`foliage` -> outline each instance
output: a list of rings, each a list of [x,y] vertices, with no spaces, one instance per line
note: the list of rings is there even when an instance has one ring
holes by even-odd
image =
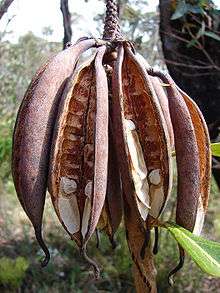
[[[6,257],[2,257],[1,259],[0,257],[0,285],[4,286],[5,287],[7,286],[13,288],[19,288],[25,276],[25,274],[29,265],[28,261],[23,257],[18,257],[14,260],[10,258]]]
[[[220,157],[220,143],[213,143],[211,144],[212,154],[213,156]]]
[[[165,224],[165,229],[166,227],[176,240],[192,258],[203,271],[211,275],[215,276],[220,277],[220,244],[216,242],[207,240],[201,237],[197,236],[193,234],[189,231],[175,224],[170,222]]]
[[[215,29],[217,28],[219,23],[218,16],[220,12],[214,5],[212,1],[208,0],[192,0],[194,1],[186,0],[180,0],[175,2],[174,8],[174,12],[171,17],[171,20],[175,20],[180,19],[184,21],[183,31],[188,31],[188,32],[192,39],[187,45],[188,48],[192,46],[196,46],[201,49],[201,45],[199,39],[205,36],[213,39],[220,42],[220,38],[219,31]],[[212,22],[211,20],[212,17]]]
[[[183,0],[178,0],[180,1],[175,1],[175,11],[172,16],[171,19],[174,20],[183,17],[184,15],[192,13],[197,14],[205,15],[207,10],[212,10],[212,13],[217,13],[218,11],[215,7],[212,0],[195,0],[191,1]]]

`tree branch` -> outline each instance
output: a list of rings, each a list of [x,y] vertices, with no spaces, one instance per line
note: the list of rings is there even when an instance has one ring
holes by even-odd
[[[12,3],[14,0],[3,0],[0,4],[0,20],[7,11],[9,7]]]
[[[63,48],[65,48],[67,43],[71,41],[72,37],[71,19],[71,13],[69,12],[68,1],[69,0],[61,0],[60,3],[60,7],[63,17],[64,36],[63,41]]]

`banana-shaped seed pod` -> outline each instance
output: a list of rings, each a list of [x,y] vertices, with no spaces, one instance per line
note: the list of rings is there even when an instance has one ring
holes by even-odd
[[[203,116],[201,112],[196,104],[185,92],[178,88],[178,90],[183,97],[186,104],[190,113],[192,121],[194,126],[195,132],[199,153],[200,175],[200,195],[198,204],[197,211],[196,221],[193,229],[193,233],[199,235],[201,232],[203,227],[204,219],[207,210],[210,190],[211,168],[211,160],[212,158],[210,144],[210,140],[207,126]]]
[[[98,49],[94,60],[73,74],[65,89],[59,109],[58,119],[55,127],[52,146],[48,188],[49,189],[56,212],[63,226],[80,248],[85,257],[94,267],[97,277],[99,273],[98,268],[95,263],[86,256],[86,244],[94,231],[97,225],[104,203],[107,185],[108,145],[108,94],[106,73],[102,65],[102,60],[106,49],[104,45]]]
[[[168,133],[166,123],[161,114],[161,108],[153,90],[150,80],[133,53],[129,49],[125,47],[125,56],[123,46],[118,51],[118,58],[113,71],[112,80],[113,101],[112,114],[114,133],[117,133],[115,140],[124,194],[125,210],[125,221],[127,229],[128,244],[135,264],[141,267],[143,277],[147,278],[145,273],[144,262],[145,257],[140,255],[141,249],[146,237],[146,230],[150,229],[152,224],[159,216],[165,204],[171,188],[171,151]],[[153,222],[146,222],[149,215]]]
[[[150,79],[144,67],[132,51],[127,47],[122,69],[122,79],[124,123],[125,140],[128,147],[128,152],[130,159],[130,167],[136,192],[138,199],[141,204],[138,208],[141,213],[142,209],[145,216],[142,215],[144,222],[148,215],[154,219],[158,218],[166,203],[171,191],[172,185],[172,164],[171,145],[166,122],[161,108]],[[143,204],[148,205],[148,211],[140,208]],[[135,158],[135,151],[137,155]]]
[[[166,88],[167,90],[171,119],[173,126],[177,164],[178,178],[177,203],[176,218],[176,223],[197,234],[200,234],[203,225],[204,217],[207,208],[209,193],[209,187],[211,164],[211,156],[208,131],[203,117],[200,111],[193,101],[182,91],[177,87],[170,76],[157,71],[149,70],[149,73],[160,78],[163,82],[167,84]],[[178,265],[170,274],[170,276],[179,270],[183,265],[184,261],[184,251],[180,246],[180,261]]]
[[[113,248],[115,248],[116,244],[114,239],[114,235],[118,228],[121,222],[122,218],[122,194],[120,178],[119,170],[117,164],[117,159],[116,154],[115,147],[113,143],[112,131],[110,126],[109,135],[109,150],[108,167],[108,171],[107,190],[105,202],[99,221],[97,228],[104,231],[108,236]]]
[[[47,264],[49,260],[49,252],[42,238],[41,232],[42,220],[47,182],[49,156],[54,120],[57,112],[57,108],[66,80],[73,70],[79,55],[95,44],[95,40],[84,40],[54,56],[45,66],[44,65],[33,79],[25,95],[19,110],[13,136],[12,169],[13,178],[17,194],[20,201],[35,230],[36,237],[46,256],[42,264],[43,266]]]

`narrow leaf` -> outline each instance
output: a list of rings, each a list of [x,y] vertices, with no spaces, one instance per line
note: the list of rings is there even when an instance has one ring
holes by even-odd
[[[190,12],[197,14],[204,14],[204,9],[203,11],[202,7],[198,6],[198,5],[186,4],[187,6],[187,10]]]
[[[185,14],[187,13],[187,6],[185,2],[185,0],[183,0],[179,1],[179,2],[174,13],[171,17],[171,20],[175,20],[180,18]]]
[[[220,277],[220,244],[216,242],[204,239],[204,238],[197,236],[193,234],[189,231],[171,222],[166,222],[165,226],[175,239],[192,258],[197,265],[205,272],[213,276]]]
[[[211,145],[212,155],[215,156],[220,157],[220,143],[212,143]]]
[[[214,33],[209,31],[205,31],[204,34],[205,35],[214,39],[218,41],[220,41],[220,36]]]

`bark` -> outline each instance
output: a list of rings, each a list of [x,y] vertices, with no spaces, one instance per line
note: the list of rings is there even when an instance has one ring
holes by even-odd
[[[207,16],[205,18],[200,15],[194,15],[192,14],[176,20],[170,20],[173,13],[173,5],[174,1],[166,0],[160,0],[160,34],[165,62],[170,74],[178,85],[192,97],[198,105],[202,112],[208,125],[210,136],[212,141],[218,140],[220,123],[220,42],[211,37],[203,36],[198,39],[199,43],[194,46],[189,46],[189,43],[196,34],[201,26],[198,22],[204,23],[206,30],[215,32],[217,35],[220,30],[220,15],[215,15],[215,22],[213,16],[207,12]],[[220,188],[220,170],[213,170],[213,174]],[[189,31],[186,24],[192,25]]]
[[[0,20],[7,11],[10,5],[11,5],[14,0],[3,0],[0,4]]]
[[[63,22],[64,32],[63,45],[63,49],[65,48],[67,43],[71,42],[72,36],[71,19],[71,13],[69,12],[68,1],[69,0],[61,0],[60,4],[60,8],[63,16]]]

